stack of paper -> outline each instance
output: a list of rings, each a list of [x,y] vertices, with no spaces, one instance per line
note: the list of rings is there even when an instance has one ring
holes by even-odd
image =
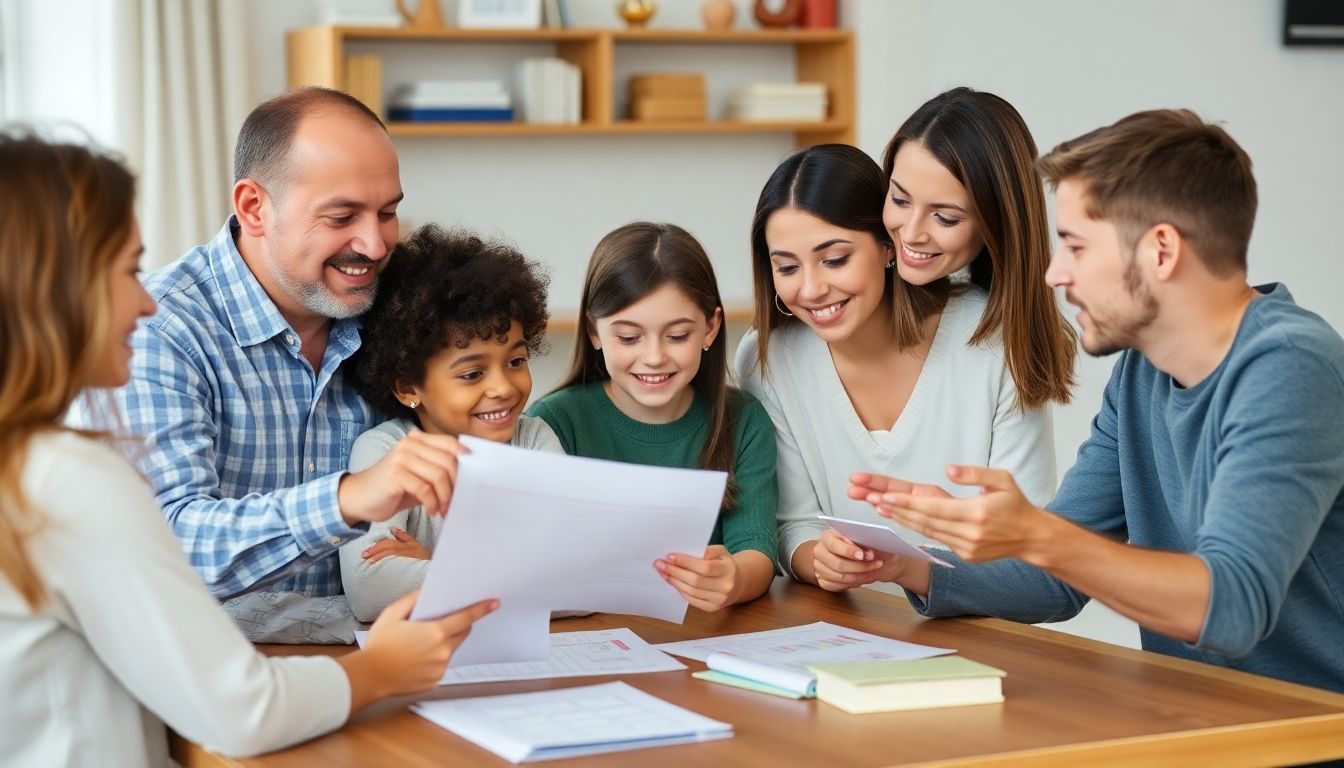
[[[768,631],[662,644],[655,647],[669,653],[705,662],[710,670],[692,675],[698,678],[790,698],[809,698],[816,695],[815,676],[808,667],[816,663],[886,659],[918,659],[954,653],[954,650],[908,643],[850,629],[825,622],[817,622],[810,625]]]
[[[522,121],[528,123],[565,124],[578,124],[581,119],[581,102],[582,74],[578,67],[557,57],[528,58],[519,63],[515,72],[515,77]]]
[[[649,695],[620,681],[606,684],[520,694],[416,703],[412,708],[415,713],[473,743],[513,763],[547,760],[649,747],[723,739],[733,736],[731,724],[713,720]]]
[[[399,121],[468,122],[510,122],[514,115],[510,97],[501,81],[493,80],[460,80],[428,80],[416,82],[398,89],[389,107],[389,118]]]
[[[1007,674],[1002,670],[956,656],[938,658],[814,664],[809,668],[815,673],[817,698],[851,713],[865,713],[1003,702],[1001,679]]]
[[[826,120],[828,103],[826,87],[824,83],[754,83],[736,89],[732,94],[729,104],[729,120],[753,122],[818,122]]]
[[[683,670],[685,666],[660,650],[654,648],[627,628],[616,629],[552,633],[550,637],[550,654],[547,661],[491,663],[448,668],[440,680],[441,685],[468,684],[507,681],[643,673]],[[368,632],[358,631],[354,634],[360,647],[364,647]]]

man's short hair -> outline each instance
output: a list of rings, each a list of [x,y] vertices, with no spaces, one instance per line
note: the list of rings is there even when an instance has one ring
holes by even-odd
[[[1061,144],[1039,159],[1036,167],[1054,189],[1064,180],[1076,181],[1086,187],[1088,216],[1114,223],[1126,248],[1133,249],[1144,232],[1162,222],[1175,227],[1212,274],[1224,277],[1246,270],[1247,252],[1257,206],[1257,189],[1248,155],[1220,126],[1206,123],[1190,110],[1153,110],[1135,114]]]
[[[294,135],[303,119],[322,109],[343,110],[365,118],[385,131],[386,127],[378,115],[362,102],[341,91],[317,86],[308,86],[289,90],[259,105],[248,115],[238,135],[234,156],[234,183],[248,177],[265,186],[282,178],[286,168]]]

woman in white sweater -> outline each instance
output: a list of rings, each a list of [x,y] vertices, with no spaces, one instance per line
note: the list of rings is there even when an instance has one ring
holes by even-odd
[[[887,148],[882,169],[855,147],[825,144],[798,151],[778,166],[761,193],[751,231],[756,315],[736,354],[735,371],[742,386],[760,399],[775,422],[778,440],[780,565],[795,578],[834,591],[891,579],[883,554],[858,547],[817,520],[818,513],[883,524],[870,505],[848,497],[852,472],[878,472],[938,484],[950,462],[1009,468],[1028,497],[1041,504],[1051,497],[1056,481],[1048,403],[1068,401],[1073,374],[1074,337],[1043,277],[1049,261],[1049,235],[1042,185],[1034,170],[1035,146],[1021,116],[1002,98],[961,88],[943,94],[922,106],[900,129]],[[910,531],[906,534],[918,543],[931,543]]]
[[[62,415],[83,389],[120,386],[129,378],[130,335],[139,319],[153,313],[154,304],[137,279],[141,240],[132,210],[134,179],[118,162],[78,146],[51,144],[9,131],[0,137],[0,325],[0,724],[0,755],[11,765],[169,766],[165,725],[213,750],[241,756],[285,747],[341,726],[351,713],[385,696],[417,692],[432,687],[472,624],[496,605],[490,600],[435,622],[408,622],[413,595],[390,607],[373,626],[366,649],[334,658],[265,658],[248,643],[193,573],[144,480],[102,436],[62,428]]]

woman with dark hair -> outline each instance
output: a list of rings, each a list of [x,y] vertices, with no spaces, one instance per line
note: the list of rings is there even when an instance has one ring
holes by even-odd
[[[882,523],[870,506],[848,497],[851,472],[868,471],[938,482],[948,463],[981,463],[1011,469],[1030,498],[1044,503],[1054,490],[1055,472],[1048,402],[1067,402],[1072,379],[1074,337],[1043,278],[1050,257],[1043,188],[1033,169],[1036,150],[1024,123],[1009,104],[992,95],[959,88],[927,102],[897,132],[886,153],[884,170],[853,146],[819,145],[792,154],[775,171],[761,193],[751,231],[756,322],[739,347],[734,366],[741,384],[763,402],[776,424],[780,456],[779,564],[796,578],[834,591],[890,579],[890,558],[849,541],[817,520],[818,514]]]
[[[137,278],[141,243],[133,207],[134,179],[119,161],[80,146],[52,144],[20,133],[0,132],[0,366],[0,705],[0,756],[16,765],[170,766],[165,725],[214,751],[240,756],[279,749],[340,727],[352,713],[386,696],[416,693],[433,687],[473,622],[498,604],[487,600],[435,621],[409,622],[414,595],[395,603],[373,624],[366,647],[338,658],[265,658],[245,638],[191,568],[144,479],[110,443],[114,436],[64,428],[63,417],[75,399],[90,390],[123,386],[129,377],[131,332],[157,308]]]

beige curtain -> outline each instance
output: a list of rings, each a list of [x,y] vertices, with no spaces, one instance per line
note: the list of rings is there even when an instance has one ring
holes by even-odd
[[[146,247],[145,265],[148,269],[174,260],[191,247],[210,240],[230,212],[231,167],[234,136],[250,108],[249,92],[247,4],[236,0],[127,0],[111,4],[108,27],[113,45],[119,108],[113,107],[118,142],[140,174],[140,220]]]

